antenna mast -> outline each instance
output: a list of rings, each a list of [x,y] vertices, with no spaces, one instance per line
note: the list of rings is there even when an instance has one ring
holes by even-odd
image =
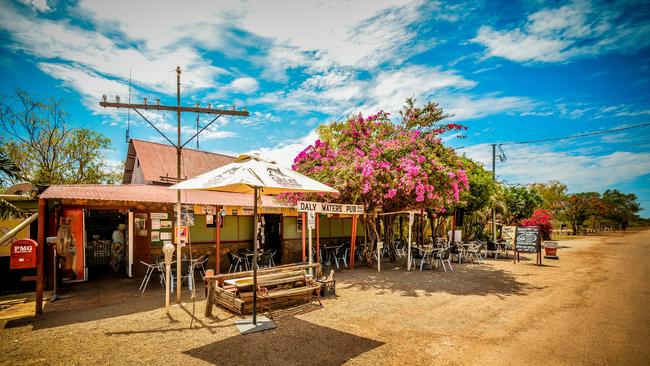
[[[127,123],[126,138],[126,142],[129,143],[130,133],[130,109],[129,107],[127,114]],[[128,98],[128,102],[130,105],[131,101],[131,91],[132,75],[132,71],[130,68],[129,75],[129,81]]]

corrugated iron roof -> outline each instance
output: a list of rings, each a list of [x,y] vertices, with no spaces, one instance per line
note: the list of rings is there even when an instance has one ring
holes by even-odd
[[[131,139],[129,146],[123,179],[123,183],[130,183],[134,168],[136,156],[146,181],[167,183],[160,177],[169,177],[173,179],[177,178],[176,155],[176,148],[170,145],[134,139]],[[204,151],[182,148],[182,177],[186,179],[231,163],[236,158],[231,156]]]
[[[177,191],[163,186],[134,184],[116,185],[83,185],[53,185],[46,189],[39,197],[47,199],[64,199],[104,201],[160,203],[177,203]],[[208,191],[186,190],[181,193],[182,203],[187,204],[214,205],[242,206],[253,207],[253,196],[248,194]],[[280,202],[271,196],[262,196],[262,207],[269,207],[292,207]]]

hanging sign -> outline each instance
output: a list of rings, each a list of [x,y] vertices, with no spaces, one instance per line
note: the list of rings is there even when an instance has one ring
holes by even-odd
[[[298,201],[295,209],[299,212],[310,212],[328,214],[364,214],[364,205],[337,204],[333,203],[310,202],[304,201]]]
[[[307,213],[307,223],[308,229],[315,229],[315,212],[311,211]]]
[[[155,220],[153,219],[162,220],[166,220],[168,217],[168,213],[164,212],[157,213],[153,212],[151,212],[150,215],[150,219]]]
[[[217,207],[216,206],[212,206],[194,205],[194,213],[198,215],[202,214],[205,215],[216,215],[217,211]]]
[[[184,247],[187,242],[188,242],[189,230],[188,226],[181,226],[175,228],[175,232],[176,240],[177,243],[180,243],[181,247]]]
[[[10,261],[10,269],[21,269],[36,268],[36,249],[38,244],[34,240],[28,239],[22,239],[15,241],[11,244]]]

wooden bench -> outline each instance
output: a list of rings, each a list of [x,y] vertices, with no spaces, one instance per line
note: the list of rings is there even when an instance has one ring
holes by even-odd
[[[291,303],[305,299],[308,304],[314,294],[320,306],[322,306],[320,299],[320,289],[321,285],[312,279],[307,277],[305,269],[298,271],[294,271],[283,273],[283,276],[274,276],[270,278],[258,278],[258,298],[260,309],[268,308],[269,317],[273,319],[272,312],[273,305],[280,305],[284,302]],[[292,287],[286,288],[280,287],[283,285],[292,285]]]
[[[319,284],[314,282],[305,271],[311,269],[315,270],[315,276],[322,276],[319,262],[311,265],[284,265],[258,270],[258,309],[263,305],[268,308],[286,306],[305,300],[310,301]],[[218,305],[239,314],[251,313],[253,306],[253,271],[241,272],[211,276],[204,277],[208,289],[205,316],[211,316],[213,306]],[[321,299],[317,296],[319,303]]]

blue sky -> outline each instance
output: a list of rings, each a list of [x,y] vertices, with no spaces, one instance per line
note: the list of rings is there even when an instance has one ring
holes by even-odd
[[[127,112],[103,109],[97,105],[102,95],[127,99],[129,72],[132,76],[132,101],[160,98],[162,103],[175,103],[175,66],[182,66],[183,104],[248,107],[250,118],[223,118],[201,137],[201,149],[234,154],[256,150],[288,165],[299,150],[316,139],[314,130],[318,125],[357,112],[369,113],[382,109],[396,114],[406,97],[438,101],[459,122],[469,126],[465,139],[447,135],[446,143],[490,166],[491,144],[559,137],[650,122],[650,6],[644,2],[622,1],[523,2],[323,1],[187,1],[181,7],[170,2],[1,0],[0,51],[1,92],[7,94],[18,86],[36,95],[64,97],[71,125],[93,128],[113,139],[113,149],[106,152],[106,159],[115,162],[125,158]],[[568,184],[571,192],[616,188],[639,195],[643,207],[650,207],[650,126],[599,136],[541,144],[503,145],[507,160],[497,164],[498,179],[521,183],[558,179]],[[162,141],[139,117],[131,114],[131,137]],[[175,114],[147,113],[148,117],[171,137],[174,132]],[[183,122],[186,137],[194,128],[196,115],[187,115]]]

